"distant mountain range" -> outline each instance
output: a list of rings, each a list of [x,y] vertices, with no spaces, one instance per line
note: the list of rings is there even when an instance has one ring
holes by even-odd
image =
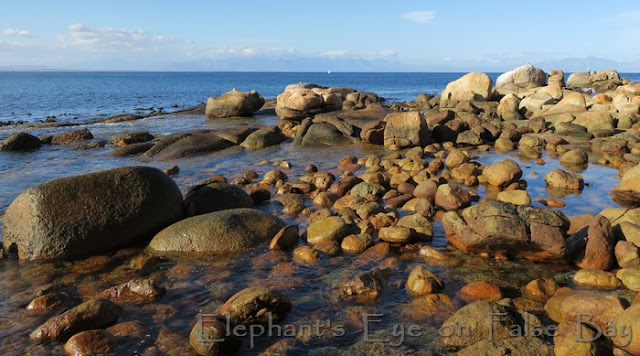
[[[0,67],[0,71],[123,71],[249,71],[316,72],[330,71],[337,72],[463,72],[476,71],[501,73],[527,63],[513,63],[491,64],[483,63],[458,65],[449,63],[419,64],[413,64],[403,63],[396,60],[380,59],[373,60],[353,58],[309,57],[234,57],[236,58],[212,59],[173,62],[165,65],[142,65],[138,67],[134,64],[129,65],[125,68],[114,69],[106,65],[102,67],[96,64],[74,67],[64,67],[58,68],[43,66],[8,66]],[[584,58],[569,58],[554,60],[530,62],[546,71],[553,69],[561,69],[567,72],[585,72],[589,68],[593,70],[616,69],[620,72],[636,73],[640,72],[640,60],[629,62],[621,62],[603,58],[593,57]]]

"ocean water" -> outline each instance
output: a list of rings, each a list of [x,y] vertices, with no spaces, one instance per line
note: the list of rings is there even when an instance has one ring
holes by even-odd
[[[0,72],[0,121],[19,120],[35,122],[54,115],[57,121],[95,118],[100,116],[134,112],[138,109],[163,108],[169,111],[175,106],[182,107],[194,106],[212,96],[217,96],[234,88],[245,91],[256,90],[266,98],[275,98],[289,83],[310,82],[326,86],[352,87],[361,91],[372,91],[390,101],[414,100],[419,93],[438,93],[451,81],[459,77],[464,73],[330,73],[220,72]],[[498,74],[493,73],[494,80]]]
[[[217,96],[234,88],[245,91],[256,90],[266,98],[275,98],[290,83],[308,82],[329,86],[351,87],[361,91],[373,91],[389,101],[401,101],[414,100],[419,93],[440,93],[449,82],[458,78],[465,73],[330,73],[228,72],[0,72],[0,121],[17,120],[37,122],[52,116],[58,121],[67,121],[95,118],[122,113],[149,112],[138,109],[163,108],[168,111],[196,105],[204,101],[210,96]],[[623,73],[624,77],[634,81],[640,80],[640,73]],[[494,81],[501,73],[487,73]]]

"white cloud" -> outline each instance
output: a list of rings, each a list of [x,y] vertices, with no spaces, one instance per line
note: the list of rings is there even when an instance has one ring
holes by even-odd
[[[140,29],[136,30],[110,27],[95,28],[79,24],[74,24],[67,27],[67,33],[58,38],[63,46],[71,46],[83,48],[99,50],[116,49],[130,49],[137,50],[150,47],[166,41],[166,37],[160,35],[150,34]]]
[[[405,20],[418,23],[428,23],[432,21],[435,17],[436,13],[435,11],[413,11],[411,12],[403,13],[402,18]]]
[[[31,31],[23,29],[7,28],[2,31],[2,35],[9,37],[30,37],[31,35]]]
[[[251,47],[216,47],[210,48],[201,49],[193,48],[192,51],[196,51],[213,57],[227,57],[240,56],[251,57],[263,55],[274,55],[293,54],[294,50],[291,48],[269,47],[265,48]]]
[[[397,55],[397,52],[394,50],[389,49],[387,50],[383,50],[378,53],[380,57],[392,57]]]
[[[321,56],[328,57],[344,57],[348,55],[347,51],[343,50],[330,50],[321,54]]]
[[[606,18],[605,21],[611,23],[631,23],[640,22],[640,10],[632,10],[630,11],[622,12]]]

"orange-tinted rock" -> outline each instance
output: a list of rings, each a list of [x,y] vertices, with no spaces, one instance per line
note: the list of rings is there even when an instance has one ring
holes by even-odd
[[[457,294],[458,297],[468,303],[470,303],[479,300],[489,300],[498,301],[503,298],[502,293],[499,287],[491,282],[483,281],[476,282],[470,283],[462,287]]]
[[[64,348],[68,355],[75,356],[95,355],[102,354],[113,354],[116,343],[112,335],[105,330],[98,329],[94,330],[84,331],[76,334],[69,339],[64,346]]]

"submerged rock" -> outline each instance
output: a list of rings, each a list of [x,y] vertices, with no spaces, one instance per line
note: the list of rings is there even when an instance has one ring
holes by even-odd
[[[444,287],[444,281],[432,272],[422,266],[416,266],[410,273],[406,283],[406,288],[409,294],[417,296],[440,292]]]
[[[286,224],[278,218],[269,214],[253,209],[228,209],[193,217],[180,221],[164,229],[155,236],[148,246],[153,250],[167,252],[194,252],[227,253],[246,251],[254,247],[258,244],[272,239]]]
[[[274,322],[280,320],[292,309],[292,304],[279,293],[273,290],[262,287],[250,287],[240,291],[231,297],[219,310],[220,315],[229,316],[232,324],[243,324],[247,325],[256,323],[263,324],[267,323],[271,317]]]
[[[92,300],[79,305],[71,309],[60,315],[52,317],[30,334],[31,339],[40,341],[49,340],[64,340],[77,333],[87,330],[103,328],[116,322],[122,310],[119,306],[111,302],[103,300]]]
[[[464,251],[496,253],[503,253],[538,261],[547,261],[564,262],[567,255],[567,246],[565,240],[566,233],[569,227],[569,221],[562,213],[549,209],[527,206],[519,206],[509,203],[498,201],[492,201],[482,205],[477,205],[464,209],[461,213],[453,212],[446,213],[442,219],[449,242],[458,248]]]
[[[213,152],[222,150],[233,146],[233,143],[222,138],[214,134],[207,133],[203,134],[194,134],[176,138],[167,138],[166,146],[162,141],[155,146],[159,147],[157,152],[152,154],[146,153],[151,156],[155,159],[161,161],[168,161],[188,157],[208,154]],[[154,151],[156,151],[154,146]]]
[[[233,354],[242,341],[232,336],[228,336],[225,323],[214,319],[204,319],[196,323],[189,334],[189,343],[193,349],[198,355],[207,356],[221,356]]]
[[[41,146],[41,142],[39,138],[24,132],[20,132],[11,136],[0,143],[0,151],[29,151],[39,149]]]
[[[87,355],[95,355],[112,354],[117,345],[117,343],[113,336],[106,330],[99,329],[95,330],[83,331],[74,335],[65,343],[64,348],[68,355],[76,356]]]
[[[56,134],[51,138],[51,144],[62,145],[70,145],[78,141],[93,139],[94,137],[90,131],[86,128],[84,129],[74,130]]]
[[[56,179],[27,189],[16,198],[6,211],[4,218],[4,246],[7,251],[17,253],[20,259],[37,260],[81,257],[103,252],[144,240],[183,217],[182,196],[174,181],[160,170],[149,167],[126,167],[86,175]]]

